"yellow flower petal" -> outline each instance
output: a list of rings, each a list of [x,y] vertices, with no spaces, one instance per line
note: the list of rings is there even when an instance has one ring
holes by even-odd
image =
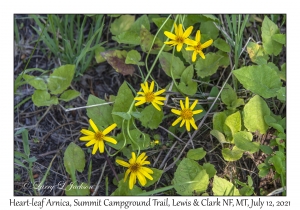
[[[94,120],[90,119],[89,122],[91,126],[95,132],[96,133],[99,131],[97,127],[93,121]]]
[[[185,123],[187,121],[184,119],[182,119],[182,121],[180,125],[181,128]]]
[[[99,141],[99,146],[98,144],[100,152],[100,153],[104,153],[104,147],[105,149],[104,141]],[[95,143],[95,145],[96,145],[96,144]]]
[[[145,99],[140,101],[136,103],[135,102],[135,106],[138,106],[143,104],[147,102],[146,101]]]
[[[125,182],[130,172],[130,169],[127,169],[124,176],[124,182]]]
[[[200,30],[197,30],[195,40],[196,42],[200,43],[201,39],[201,35]]]
[[[156,100],[154,100],[153,103],[160,105],[164,105],[164,103],[160,101]]]
[[[106,136],[102,138],[104,139],[104,140],[113,144],[117,144],[117,142],[114,138]]]
[[[182,110],[186,109],[185,108],[183,104],[183,102],[184,101],[180,100],[180,105]]]
[[[154,81],[152,81],[150,85],[150,87],[149,92],[153,92],[154,88]]]
[[[194,51],[192,57],[192,62],[195,62],[196,60],[197,55],[197,51]]]
[[[144,186],[147,182],[145,176],[143,176],[143,174],[138,171],[137,172],[137,177],[141,185]]]
[[[165,89],[162,89],[154,93],[155,96],[157,96],[165,92]]]
[[[141,167],[141,171],[143,174],[145,172],[149,174],[153,174],[154,173],[152,169],[146,167]],[[153,178],[152,177],[148,179],[151,179],[152,180]],[[148,178],[147,176],[146,177]],[[152,178],[152,179],[151,178]]]
[[[213,40],[211,39],[201,45],[202,49],[205,48],[209,47],[213,42]]]
[[[186,120],[186,127],[187,131],[190,131],[190,120]]]
[[[198,129],[195,123],[195,121],[193,117],[190,121],[191,124],[194,129],[197,130]]]
[[[124,167],[128,167],[126,168],[130,167],[130,164],[122,160],[118,159],[116,159],[116,162],[120,165]]]
[[[98,143],[97,145],[97,141],[94,145],[92,152],[93,156],[95,154],[98,149],[99,145]]]
[[[176,119],[172,124],[172,126],[174,126],[178,124],[182,119],[182,117],[180,117]]]
[[[161,109],[156,103],[152,102],[150,103],[159,111],[161,111]]]
[[[145,96],[145,93],[143,92],[137,92],[138,95],[142,95]]]
[[[197,104],[198,102],[198,100],[195,100],[191,106],[190,109],[193,110]]]
[[[189,99],[190,98],[186,97],[185,102],[185,109],[189,109]]]
[[[173,114],[181,115],[181,111],[176,109],[171,109],[171,112],[175,113]]]
[[[129,182],[129,189],[133,189],[133,187],[136,181],[136,174],[135,173],[131,173],[130,175]]]
[[[201,51],[198,52],[202,59],[205,59],[205,56],[203,52]]]
[[[204,111],[202,110],[196,110],[191,113],[195,114],[193,115],[198,114],[202,112]]]
[[[104,135],[105,135],[112,131],[117,125],[115,122],[114,124],[113,124],[108,127],[102,132],[103,134]]]
[[[91,136],[93,136],[95,133],[91,131],[86,129],[82,129],[80,132],[83,134]]]
[[[94,139],[94,135],[92,136],[84,136],[79,138],[79,140],[84,141],[89,141]]]
[[[171,33],[172,32],[165,31],[164,34],[169,38],[173,40],[176,40],[177,36],[176,35]]]
[[[176,41],[167,41],[163,43],[166,44],[167,44],[172,46],[177,45],[178,42]]]
[[[183,44],[182,43],[178,43],[177,46],[176,50],[177,48],[177,52],[180,52],[183,46]]]
[[[146,153],[144,152],[142,153],[138,156],[138,157],[136,161],[138,163],[140,163],[142,160],[146,155]]]
[[[184,43],[188,45],[195,46],[199,45],[198,44],[196,41],[192,40],[187,38],[187,39],[184,40]]]
[[[190,26],[183,34],[183,37],[186,38],[192,33],[193,27],[194,26]]]
[[[94,139],[92,140],[87,143],[86,144],[87,148],[88,147],[96,143],[97,141]]]

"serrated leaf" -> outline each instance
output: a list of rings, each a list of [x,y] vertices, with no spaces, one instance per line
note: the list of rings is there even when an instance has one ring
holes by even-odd
[[[164,43],[157,37],[156,38],[154,42],[154,44],[153,42],[154,38],[154,35],[151,34],[149,30],[147,30],[142,24],[141,28],[140,33],[141,42],[140,45],[143,52],[148,53],[150,50],[150,54],[157,54],[160,50]],[[151,44],[153,43],[153,45]],[[152,49],[151,47],[152,45]]]
[[[105,105],[87,108],[87,116],[94,121],[94,122],[97,126],[101,126],[106,127],[114,123],[112,115],[112,106],[108,105]],[[107,102],[91,94],[88,96],[87,106],[94,105],[102,104]]]
[[[23,77],[27,83],[36,89],[43,90],[47,90],[47,84],[45,82],[42,78],[30,75],[24,74]]]
[[[258,43],[250,42],[249,42],[247,46],[247,51],[252,62],[256,63],[260,65],[265,64],[267,64],[269,57],[265,52],[263,49],[262,45],[256,44]]]
[[[50,95],[47,90],[35,90],[32,96],[32,100],[35,105],[39,107],[41,106],[45,106],[56,105],[58,104],[58,98],[55,96],[50,96]]]
[[[75,143],[71,142],[67,148],[64,153],[64,165],[66,170],[70,175],[75,177],[75,172],[76,170],[80,172],[81,172],[84,170],[85,164],[85,155],[81,147],[77,146]]]
[[[213,165],[209,163],[205,163],[204,165],[203,163],[203,167],[206,171],[209,176],[209,178],[215,177],[214,176],[217,172],[214,166],[215,165]]]
[[[238,196],[240,195],[238,189],[230,182],[226,180],[215,175],[214,178],[213,182],[213,186],[212,190],[214,194],[214,196]]]
[[[224,52],[230,52],[231,48],[230,50],[230,46],[226,43],[226,41],[220,38],[219,38],[213,42],[213,45],[218,49]]]
[[[194,75],[194,72],[193,65],[190,65],[184,70],[181,76],[181,78],[180,82],[178,86],[178,89],[183,93],[187,95],[193,96],[197,91],[197,83],[194,81],[192,79]]]
[[[112,112],[128,112],[129,109],[134,98],[131,90],[126,83],[125,81],[120,87],[113,106]],[[115,115],[113,115],[113,121],[118,124],[117,125],[120,129],[122,126],[122,122],[123,120],[124,119],[119,116]]]
[[[150,105],[143,109],[143,110],[141,113],[141,117],[139,118],[142,123],[143,126],[147,128],[154,129],[158,128],[158,127],[162,121],[164,115],[162,110],[160,111],[158,111],[151,103]]]
[[[253,132],[259,131],[261,134],[265,134],[268,128],[268,126],[264,119],[265,115],[270,115],[270,110],[267,104],[260,96],[256,95],[252,98],[251,98],[244,108],[244,124],[248,131]]]
[[[243,156],[243,152],[245,151],[241,150],[235,146],[234,146],[232,150],[228,148],[223,148],[222,151],[222,155],[226,161],[234,161],[238,160]]]
[[[173,77],[171,75],[171,70],[174,79],[179,79],[181,76],[185,68],[184,64],[183,63],[180,58],[177,57],[170,53],[164,52],[163,51],[160,55],[159,60],[162,67],[162,68],[169,77]]]
[[[225,119],[226,121],[227,115],[223,112],[218,112],[220,113],[215,113],[213,116],[213,130],[217,130],[221,132],[222,133],[224,133],[223,126],[225,123]]]
[[[275,97],[282,84],[278,75],[275,70],[271,68],[267,65],[260,65],[256,66],[251,66],[243,67],[237,70],[234,70],[233,73],[239,81],[246,89],[251,91],[265,98]]]
[[[140,35],[140,31],[142,24],[148,30],[150,30],[150,24],[147,15],[142,15],[144,16],[139,17],[132,25],[129,30],[126,31],[116,36],[114,36],[111,38],[119,43],[129,44],[138,45],[139,45],[141,41]]]
[[[144,64],[144,62],[140,62],[141,58],[141,56],[139,52],[135,50],[130,50],[127,54],[125,62],[127,64],[133,64],[143,66]]]
[[[199,148],[195,149],[190,149],[187,154],[187,158],[189,158],[193,160],[201,160],[206,155],[206,151],[202,148]]]
[[[90,186],[86,183],[84,182],[79,185],[79,186],[74,184],[74,183],[67,185],[65,189],[65,194],[68,196],[82,196],[89,195],[90,193]]]
[[[148,180],[147,178],[147,182],[145,186],[143,187],[148,187],[152,185],[157,182],[160,178],[164,171],[162,170],[161,170],[154,168],[149,168],[153,171],[153,175],[152,173],[151,175],[153,179],[154,180]]]
[[[266,15],[263,21],[261,31],[262,29],[262,39],[265,52],[267,52],[269,55],[274,54],[275,56],[279,54],[281,52],[282,48],[282,44],[272,39],[273,35],[278,34],[279,34],[279,30],[277,25],[270,20]]]
[[[247,151],[249,151],[251,153],[257,152],[259,150],[259,146],[260,146],[258,142],[252,142],[253,137],[251,133],[249,132],[244,131],[240,131],[240,132],[234,134],[233,137],[234,142],[236,146],[237,147],[242,150]]]
[[[108,51],[102,52],[101,54],[114,69],[118,72],[125,76],[126,75],[131,75],[133,74],[135,70],[133,65],[129,64],[126,64],[125,62],[127,54],[128,53],[124,50],[120,51],[121,50],[110,50]]]
[[[230,142],[227,142],[225,137],[224,134],[217,130],[211,130],[210,133],[212,135],[216,138],[217,138],[217,139],[221,144],[228,143]]]
[[[68,91],[64,91],[63,94],[60,95],[59,99],[67,102],[71,100],[76,98],[76,97],[80,96],[80,92],[79,92],[75,90],[66,90]]]
[[[217,70],[218,69],[220,60],[224,57],[223,56],[215,54],[216,53],[210,53],[206,54],[206,59],[197,59],[196,63],[195,68],[197,71],[197,75],[202,78],[213,75]]]
[[[110,30],[110,32],[114,35],[118,35],[130,29],[135,20],[135,16],[131,15],[121,15],[119,18],[115,19],[111,25]]]
[[[59,67],[53,71],[53,73],[49,76],[48,83],[48,88],[52,94],[60,94],[68,88],[71,84],[75,71],[75,65],[71,65],[67,64],[69,65],[64,65]]]
[[[196,193],[202,192],[206,191],[207,188],[209,183],[209,177],[204,168],[200,166],[197,162],[188,158],[184,158],[180,163],[174,175],[174,179],[173,180],[176,192],[180,195],[188,196],[194,194],[192,193],[196,191]]]

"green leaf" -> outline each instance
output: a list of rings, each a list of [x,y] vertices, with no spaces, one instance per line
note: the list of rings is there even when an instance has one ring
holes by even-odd
[[[265,134],[269,126],[267,124],[264,119],[265,115],[270,115],[270,110],[267,104],[260,96],[256,95],[252,98],[251,98],[244,108],[244,124],[248,131],[253,132],[259,131],[261,134]]]
[[[139,118],[142,123],[143,126],[147,128],[154,129],[158,128],[158,127],[162,121],[164,115],[162,110],[160,111],[158,111],[151,103],[150,105],[143,109],[143,110],[141,113],[141,117]]]
[[[219,66],[224,67],[222,68],[226,68],[230,63],[230,61],[228,53],[224,52],[220,50],[219,50],[215,53],[218,55],[223,57],[219,60]]]
[[[42,78],[38,77],[25,74],[24,73],[23,77],[28,84],[32,86],[36,89],[43,90],[47,90],[47,86],[45,82]]]
[[[138,45],[139,45],[141,41],[140,35],[140,31],[142,24],[148,30],[150,30],[150,24],[147,15],[144,15],[140,17],[131,25],[130,29],[116,36],[114,36],[111,38],[119,43],[129,44]]]
[[[286,80],[286,63],[285,63],[281,65],[281,71],[279,71],[277,72],[281,80],[287,81]]]
[[[118,188],[110,195],[113,196],[132,196],[137,195],[141,193],[145,192],[145,191],[135,185],[134,184],[133,189],[130,190],[129,187],[129,178],[127,178],[127,179],[124,183],[124,179],[121,179],[118,184]]]
[[[286,171],[285,155],[282,152],[278,151],[277,151],[274,156],[269,159],[269,163],[273,165],[275,168],[276,172],[280,174],[284,174]]]
[[[272,37],[273,40],[281,44],[286,45],[286,35],[284,34],[274,34]]]
[[[149,30],[147,30],[142,24],[140,32],[140,34],[141,41],[140,45],[143,52],[148,53],[150,50],[150,54],[156,54],[160,51],[161,47],[165,44],[157,37],[156,36],[155,42],[154,40],[154,35],[151,34]],[[151,44],[152,45],[152,49],[151,46]],[[154,41],[154,43],[152,42]],[[152,44],[153,43],[153,46]]]
[[[86,183],[84,182],[79,185],[79,186],[73,183],[66,186],[65,190],[65,194],[68,196],[82,196],[89,195],[90,193],[90,186]]]
[[[181,92],[187,95],[193,96],[197,91],[197,83],[194,81],[192,79],[194,75],[194,70],[193,65],[190,65],[184,70],[181,76],[181,79],[179,84],[178,87]]]
[[[151,168],[151,169],[153,172],[154,173],[150,175],[152,176],[153,180],[148,180],[147,178],[147,182],[145,186],[143,187],[148,187],[152,185],[157,182],[160,178],[164,171],[162,170],[157,169],[155,168]]]
[[[134,99],[131,89],[128,86],[126,82],[124,82],[120,87],[113,106],[112,112],[128,112],[129,109]],[[122,126],[122,124],[123,118],[119,116],[115,115],[113,115],[113,121],[118,124],[117,125],[120,129]]]
[[[215,54],[216,53],[210,53],[206,54],[206,59],[197,59],[196,63],[195,68],[197,71],[197,75],[202,78],[213,75],[217,70],[218,69],[220,60],[224,57],[223,56]]]
[[[227,115],[223,112],[217,112],[219,113],[215,113],[213,116],[213,130],[217,130],[221,132],[222,133],[224,133],[223,126],[225,123],[225,119],[226,121]]]
[[[58,98],[55,96],[53,96],[51,97],[47,90],[35,90],[32,96],[32,100],[35,105],[39,107],[41,106],[45,106],[56,105],[58,104]]]
[[[269,155],[273,153],[273,149],[269,146],[267,145],[260,145],[259,147],[262,152]]]
[[[240,195],[238,189],[230,182],[226,180],[215,175],[214,178],[213,182],[213,186],[212,190],[214,194],[214,196],[238,196]]]
[[[162,68],[169,77],[172,77],[171,74],[171,70],[172,72],[174,80],[175,79],[179,79],[181,76],[185,68],[185,67],[181,59],[175,56],[173,56],[173,54],[165,52],[162,52],[160,55],[159,60],[162,67]]]
[[[114,123],[112,115],[112,106],[108,105],[104,105],[93,107],[87,108],[87,116],[94,121],[94,123],[98,126],[106,127]],[[87,106],[94,105],[102,104],[107,102],[91,94],[88,96]]]
[[[239,81],[246,89],[251,91],[265,98],[275,97],[282,84],[278,75],[274,69],[270,68],[270,66],[266,65],[259,65],[257,66],[251,66],[243,67],[237,70],[234,70],[233,73]]]
[[[247,51],[252,62],[256,63],[260,65],[265,64],[267,64],[269,57],[265,52],[262,46],[258,44],[253,42],[249,42],[247,46]]]
[[[269,172],[270,170],[270,166],[264,163],[262,163],[257,166],[257,167],[259,171],[259,177],[261,177],[261,178],[266,176]]]
[[[135,16],[131,15],[121,15],[119,18],[115,19],[113,23],[111,24],[110,31],[113,35],[118,35],[126,31],[131,27],[135,20]]]
[[[276,41],[272,38],[275,34],[279,34],[280,32],[276,24],[271,21],[266,15],[263,21],[261,31],[262,29],[262,39],[265,52],[270,55],[273,54],[276,56],[277,55],[281,52],[282,48],[282,44]],[[276,35],[275,38],[276,40]]]
[[[206,172],[206,170],[202,167],[195,161],[188,158],[184,158],[180,163],[174,175],[174,179],[173,180],[176,192],[180,195],[186,196],[193,195],[194,192],[198,193],[206,191],[207,188],[209,183],[209,176]]]
[[[135,130],[130,130],[129,133],[130,137],[132,138],[131,141],[132,150],[144,150],[149,148],[150,146],[150,139],[149,135],[142,132],[137,129],[133,129]]]
[[[224,134],[217,130],[211,130],[210,133],[212,135],[216,138],[218,139],[218,140],[221,144],[228,143],[230,142],[227,142],[225,137]]]
[[[143,66],[144,64],[144,62],[140,62],[141,58],[141,56],[139,52],[135,50],[130,50],[127,54],[125,62],[125,64],[133,64]]]
[[[223,103],[229,107],[231,107],[233,103],[237,100],[237,96],[235,91],[233,89],[229,84],[226,84],[221,94],[221,99]]]
[[[158,17],[160,18],[154,18],[152,19],[155,25],[159,28],[161,28],[157,36],[162,40],[165,41],[167,40],[167,38],[164,34],[164,31],[168,31],[171,32],[171,28],[172,28],[174,24],[174,20],[170,19],[166,20],[167,18],[163,17]],[[164,25],[162,24],[166,21],[166,23]],[[166,49],[165,47],[164,49]],[[171,47],[170,49],[172,49]]]
[[[22,133],[22,137],[23,145],[24,152],[27,156],[28,159],[30,155],[30,149],[28,139],[28,130],[26,129],[24,129]]]
[[[124,119],[126,120],[130,120],[131,119],[131,115],[129,113],[125,112],[112,112],[113,115],[115,115],[119,116]]]
[[[214,166],[215,165],[213,165],[209,163],[205,163],[204,165],[203,163],[203,167],[206,171],[209,176],[209,178],[215,177],[214,176],[217,172]]]
[[[222,154],[225,160],[228,161],[234,161],[239,160],[242,156],[244,151],[242,150],[241,150],[235,146],[234,146],[232,150],[231,150],[228,148],[223,148],[222,150]]]
[[[71,177],[73,182],[77,181],[76,180],[75,174],[76,170],[80,172],[81,172],[84,170],[85,164],[85,158],[84,151],[80,148],[82,147],[77,146],[75,143],[71,142],[65,151],[64,156],[64,165],[66,170]]]
[[[236,133],[240,131],[241,129],[241,116],[239,111],[236,112],[230,115],[226,118],[225,123],[223,127],[224,132],[226,136],[231,137]]]
[[[75,65],[73,65],[67,64],[69,65],[65,65],[61,66],[53,71],[53,73],[49,76],[48,83],[48,88],[52,94],[60,94],[68,88],[71,84],[75,71]]]
[[[133,65],[131,64],[126,64],[125,61],[127,56],[127,52],[125,50],[119,51],[121,50],[110,50],[108,51],[102,52],[101,54],[114,69],[118,72],[125,76],[126,75],[131,75],[134,73],[135,69]]]
[[[187,154],[187,158],[189,158],[193,160],[201,160],[206,155],[206,151],[202,148],[199,148],[195,149],[190,149]]]
[[[64,91],[63,94],[62,93],[59,99],[67,102],[71,100],[76,98],[76,97],[80,96],[80,92],[79,92],[75,90],[66,90],[68,91]]]
[[[226,42],[226,41],[220,38],[219,38],[213,42],[213,45],[218,49],[224,52],[230,52],[231,48],[230,47]]]
[[[95,58],[97,63],[101,63],[105,61],[107,61],[105,60],[107,59],[103,58],[104,57],[100,54],[105,51],[105,48],[101,46],[98,46],[95,50]]]
[[[286,100],[286,87],[281,87],[277,92],[277,96],[276,96],[281,102],[285,102]]]
[[[249,151],[251,153],[257,152],[259,150],[259,146],[260,146],[258,142],[252,142],[253,137],[251,133],[246,131],[241,131],[239,132],[234,134],[233,137],[235,145],[240,149],[245,151]]]
[[[213,21],[204,21],[206,22],[202,22],[200,26],[201,35],[203,34],[207,34],[210,38],[214,40],[217,39],[218,35],[219,35],[219,31],[216,26],[215,26]],[[204,41],[200,40],[202,41],[201,43],[205,41],[208,41],[206,40],[202,40]]]

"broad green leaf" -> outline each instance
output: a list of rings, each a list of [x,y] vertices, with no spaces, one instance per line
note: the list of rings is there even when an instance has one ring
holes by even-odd
[[[282,48],[282,44],[272,39],[273,35],[277,34],[281,33],[280,32],[276,24],[271,21],[266,15],[263,21],[261,31],[262,29],[262,38],[264,49],[270,56],[272,54],[276,56],[277,55],[281,52]]]
[[[140,45],[143,52],[148,53],[150,50],[150,54],[157,54],[160,50],[164,43],[157,37],[156,36],[155,42],[154,39],[154,35],[151,34],[149,30],[147,30],[142,24],[140,32],[140,37],[141,41]],[[151,44],[153,43],[153,45]],[[152,49],[151,47],[152,45]]]
[[[124,119],[126,120],[130,120],[131,119],[131,115],[129,113],[125,112],[112,112],[113,115],[115,115],[119,116]]]
[[[223,126],[225,123],[225,119],[226,121],[227,115],[223,112],[218,112],[220,113],[215,113],[213,116],[213,130],[217,130],[221,132],[222,133],[224,133]]]
[[[259,65],[257,66],[251,66],[243,67],[237,70],[234,70],[233,73],[246,89],[251,91],[265,98],[275,97],[282,84],[278,75],[275,70],[271,68],[267,65]]]
[[[107,104],[105,105],[98,106],[87,108],[87,116],[94,121],[94,123],[98,126],[100,126],[105,127],[105,128],[114,123],[112,115],[112,106],[111,106]],[[91,94],[88,96],[87,106],[94,105],[102,104],[107,102]]]
[[[164,35],[164,31],[168,31],[171,32],[171,28],[172,28],[174,24],[174,20],[170,19],[169,19],[166,21],[167,18],[163,17],[158,17],[160,18],[154,18],[152,19],[155,25],[159,28],[161,28],[158,34],[158,36],[162,41],[166,41],[167,39],[168,38]],[[165,20],[166,22],[164,25]],[[172,49],[171,47],[170,49]]]
[[[173,75],[174,80],[175,79],[179,79],[181,76],[185,68],[185,67],[181,59],[175,56],[173,56],[173,54],[165,52],[162,52],[160,55],[159,60],[162,67],[162,68],[169,77],[173,77],[170,75]],[[171,73],[172,70],[172,74]]]
[[[260,96],[256,95],[252,98],[251,98],[244,108],[244,124],[248,131],[253,132],[259,131],[261,134],[265,134],[268,128],[268,126],[264,119],[265,115],[270,115],[270,110],[267,104]]]
[[[222,133],[218,130],[211,130],[210,133],[212,135],[216,138],[218,139],[218,140],[221,144],[228,143],[230,142],[227,142],[225,137],[223,133]]]
[[[187,14],[184,19],[183,26],[185,26],[185,28],[189,28],[187,27],[192,26],[196,23],[199,23],[199,19],[201,18],[201,15],[197,14]]]
[[[135,20],[135,16],[131,15],[121,15],[119,18],[115,19],[113,23],[111,24],[110,31],[113,35],[118,35],[126,31],[131,27]]]
[[[233,89],[229,84],[225,84],[225,86],[221,94],[221,99],[224,104],[230,107],[231,107],[233,103],[237,100],[237,96],[235,91]]]
[[[76,97],[80,96],[80,92],[79,92],[75,90],[66,90],[68,91],[64,91],[63,94],[62,93],[59,99],[60,100],[66,101],[67,102],[71,100],[76,98]]]
[[[277,96],[276,96],[280,101],[285,102],[286,100],[286,87],[281,87],[277,92]]]
[[[197,71],[197,75],[202,78],[213,75],[217,70],[220,64],[219,63],[223,56],[215,54],[216,53],[210,53],[206,54],[206,59],[197,59],[196,63],[195,68]]]
[[[133,95],[131,90],[126,83],[125,81],[120,87],[117,94],[113,107],[112,112],[128,112],[129,109],[134,99]],[[113,115],[113,121],[118,124],[117,125],[120,129],[122,126],[123,118],[119,116],[115,115]]]
[[[129,134],[132,139],[131,140],[131,144],[132,150],[144,150],[149,148],[150,146],[150,138],[148,134],[143,133],[140,131],[136,129],[129,131]]]
[[[124,136],[123,133],[119,133],[117,136],[113,137],[117,142],[117,144],[113,144],[109,142],[105,142],[105,144],[106,144],[113,148],[117,150],[122,150],[122,148],[124,148],[127,144],[131,143],[129,142],[129,138],[127,134],[124,138]],[[130,156],[131,158],[131,153]]]
[[[116,36],[114,36],[111,38],[119,43],[130,44],[135,45],[139,45],[141,41],[140,35],[140,31],[142,24],[148,30],[150,30],[150,24],[147,15],[143,15],[136,20],[127,31],[123,32],[120,34]]]
[[[201,23],[200,28],[201,34],[207,34],[210,38],[214,40],[217,39],[218,35],[219,35],[219,31],[215,25],[214,25],[213,21],[206,21]],[[208,40],[202,40],[201,38],[201,43],[203,43]]]
[[[153,180],[148,180],[147,178],[147,182],[145,186],[143,187],[148,187],[152,185],[157,182],[160,178],[164,171],[162,170],[157,169],[155,168],[151,168],[151,169],[153,172],[154,173],[150,175],[152,176]]]
[[[32,100],[35,105],[39,107],[41,106],[45,106],[56,105],[58,104],[58,98],[55,96],[53,96],[51,97],[47,90],[35,90],[32,96]]]
[[[75,143],[71,142],[65,151],[64,156],[64,165],[66,170],[71,177],[73,182],[76,180],[75,174],[76,170],[80,172],[81,172],[84,170],[85,164],[85,156],[84,151],[80,148],[82,147],[77,146]]]
[[[262,45],[256,44],[258,43],[250,42],[249,42],[247,46],[247,51],[252,62],[256,63],[260,65],[265,64],[267,64],[269,57],[265,52],[263,49]]]
[[[231,107],[228,107],[228,109],[230,109],[234,110],[238,107],[242,105],[245,105],[244,100],[242,98],[238,98],[235,102],[233,102]]]
[[[193,96],[197,91],[197,83],[194,81],[192,79],[194,75],[194,72],[193,65],[190,65],[184,70],[181,76],[181,79],[179,84],[178,87],[181,92],[187,95]]]
[[[206,18],[208,19],[206,20],[211,20],[215,22],[219,22],[220,21],[215,15],[207,14],[202,14],[204,15],[199,15]]]
[[[108,51],[102,52],[101,54],[114,69],[118,72],[125,76],[126,75],[131,75],[131,77],[135,70],[133,65],[129,64],[126,64],[125,61],[127,56],[127,52],[125,50],[119,51],[121,50],[110,50]]]
[[[259,171],[259,173],[258,173],[261,178],[266,176],[269,172],[270,170],[270,166],[265,163],[262,163],[257,166],[257,167]]]
[[[281,44],[286,45],[286,35],[284,34],[274,34],[272,37],[273,40]]]
[[[277,151],[274,156],[269,159],[269,163],[273,165],[274,166],[277,173],[282,174],[286,172],[286,169],[285,156],[282,152],[278,151]]]
[[[287,81],[286,80],[286,63],[285,63],[281,65],[281,71],[279,71],[277,72],[281,80]]]
[[[259,146],[260,146],[258,142],[252,142],[253,137],[251,133],[246,131],[241,131],[239,132],[234,134],[233,137],[235,145],[240,149],[245,151],[249,151],[251,153],[257,152],[259,150]]]
[[[218,49],[224,52],[230,52],[231,48],[230,47],[226,42],[226,41],[220,38],[219,38],[213,42],[213,45]]]
[[[158,128],[158,127],[162,121],[164,115],[162,110],[160,111],[159,111],[151,104],[144,108],[142,112],[141,111],[141,116],[139,119],[142,123],[143,126],[147,128],[154,129]]]
[[[223,127],[224,132],[226,136],[230,137],[241,130],[241,115],[239,111],[236,112],[230,115],[226,118],[225,123]]]
[[[228,65],[229,67],[230,61],[228,53],[224,52],[220,50],[219,50],[215,53],[218,55],[223,57],[219,60],[219,66],[224,67],[222,68],[226,68]]]
[[[70,184],[66,186],[65,190],[65,194],[68,196],[82,196],[89,195],[90,193],[90,186],[86,183],[84,182],[79,185],[75,185],[74,182],[71,186]]]
[[[225,179],[219,177],[215,175],[214,178],[213,182],[213,186],[212,190],[214,194],[214,196],[238,196],[240,195],[238,189],[230,182]]]
[[[49,76],[48,83],[48,88],[52,94],[59,94],[66,90],[71,84],[75,71],[75,65],[68,65],[70,64],[61,66],[53,71],[53,73]]]
[[[267,145],[260,145],[259,147],[262,152],[269,155],[273,153],[273,149],[269,146]]]
[[[129,176],[124,183],[124,179],[121,179],[118,184],[118,188],[110,195],[113,196],[132,196],[137,195],[141,193],[145,192],[145,190],[142,190],[140,187],[136,186],[137,184],[132,187],[134,188],[130,190],[129,187]]]
[[[217,172],[214,165],[213,165],[209,163],[205,163],[204,165],[203,163],[203,167],[206,171],[209,176],[209,178],[215,177],[214,176]]]
[[[238,160],[243,156],[243,152],[245,151],[241,150],[235,146],[232,149],[232,150],[228,148],[223,148],[222,150],[222,154],[225,160],[228,161],[234,161]]]
[[[188,158],[184,158],[180,163],[174,175],[174,179],[173,180],[176,192],[180,195],[186,196],[193,195],[194,191],[195,192],[197,193],[206,191],[207,188],[209,183],[209,176],[206,172],[206,170],[202,167],[195,161]]]
[[[125,64],[133,64],[143,66],[144,64],[144,62],[140,62],[141,58],[141,56],[139,52],[135,50],[130,50],[127,54],[125,62]]]
[[[107,60],[104,58],[102,58],[104,57],[100,54],[105,51],[105,48],[101,46],[100,46],[96,48],[95,51],[95,58],[97,63],[101,63]]]
[[[23,77],[28,84],[32,86],[36,89],[43,90],[47,90],[47,86],[45,82],[42,78],[30,75],[24,74]]]
[[[189,158],[193,160],[201,160],[206,155],[206,151],[202,148],[199,148],[195,149],[190,149],[187,154],[187,158]]]

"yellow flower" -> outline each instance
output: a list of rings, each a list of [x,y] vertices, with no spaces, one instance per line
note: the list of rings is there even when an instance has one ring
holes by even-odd
[[[142,104],[151,102],[154,107],[158,110],[160,111],[162,109],[157,105],[163,105],[163,102],[160,102],[166,100],[166,98],[165,97],[161,97],[157,96],[161,94],[166,91],[165,90],[165,89],[160,90],[155,93],[153,92],[154,88],[154,81],[151,82],[150,89],[148,86],[147,80],[146,82],[141,84],[141,87],[144,92],[138,92],[137,94],[143,95],[139,97],[135,97],[134,100],[138,100],[140,102],[135,103],[135,106],[138,106]]]
[[[193,26],[190,26],[184,33],[183,30],[182,24],[179,24],[178,28],[175,22],[174,26],[175,28],[175,34],[170,33],[172,32],[165,31],[164,33],[167,37],[171,39],[172,41],[165,42],[163,43],[168,44],[172,46],[176,46],[177,44],[177,50],[178,52],[181,50],[184,43],[188,45],[195,45],[196,43],[196,42],[188,38],[188,37],[191,33],[193,29]]]
[[[150,164],[150,162],[145,160],[147,159],[147,157],[145,152],[144,152],[139,156],[136,159],[136,155],[133,151],[132,154],[132,158],[130,159],[128,163],[122,160],[117,159],[116,162],[120,165],[129,169],[125,172],[124,183],[130,173],[129,182],[129,189],[132,189],[136,182],[136,178],[138,178],[140,185],[145,186],[145,185],[147,182],[146,178],[150,179],[148,180],[153,180],[153,177],[149,174],[153,174],[153,171],[149,168],[143,166],[146,165]]]
[[[194,62],[196,61],[196,57],[198,53],[202,58],[203,59],[205,59],[205,56],[202,50],[205,48],[209,47],[213,42],[213,40],[211,39],[202,44],[201,45],[200,39],[201,41],[201,37],[200,30],[198,30],[196,34],[195,40],[196,42],[197,43],[193,45],[186,48],[187,51],[194,51],[192,57],[192,61]]]
[[[198,102],[198,100],[195,100],[191,106],[190,108],[189,105],[189,99],[187,96],[185,102],[185,107],[182,101],[181,99],[180,102],[181,110],[174,109],[170,110],[175,114],[179,115],[179,116],[172,124],[173,127],[181,121],[180,127],[181,127],[185,124],[184,123],[186,124],[186,128],[189,132],[190,130],[190,126],[191,124],[194,129],[197,129],[193,115],[201,113],[204,110],[197,110],[193,111],[193,110]]]
[[[89,141],[86,145],[87,147],[93,145],[94,145],[92,152],[93,156],[95,154],[98,148],[99,148],[100,153],[103,153],[104,151],[104,141],[111,142],[109,143],[116,144],[117,142],[117,141],[111,137],[105,136],[114,129],[117,125],[116,123],[113,124],[108,127],[103,131],[100,131],[95,124],[91,118],[89,121],[89,122],[94,132],[86,129],[82,129],[80,132],[85,135],[88,135],[86,136],[80,137],[80,139],[78,140],[85,141]]]

